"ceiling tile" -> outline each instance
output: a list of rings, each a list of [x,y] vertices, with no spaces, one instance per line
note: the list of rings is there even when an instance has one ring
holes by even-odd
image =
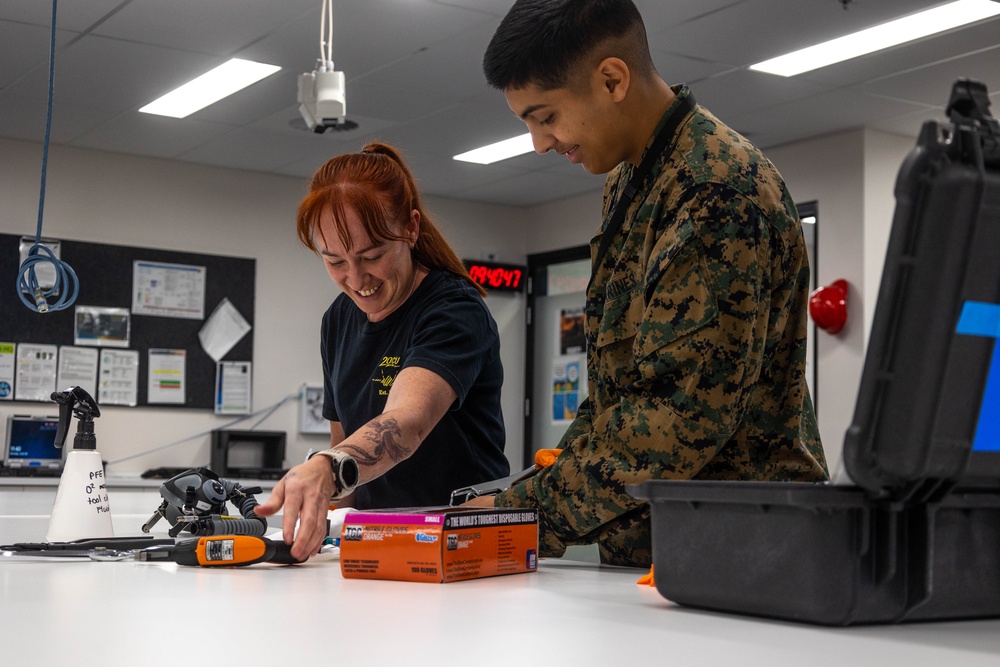
[[[805,139],[861,127],[878,119],[899,116],[921,110],[921,105],[869,95],[851,90],[838,90],[790,102],[782,107],[782,125],[776,126],[772,121],[774,111],[768,109],[735,116],[725,122],[733,128],[745,133],[758,147],[767,148]]]
[[[8,21],[0,21],[0,42],[3,46],[3,66],[0,70],[0,90],[14,82],[22,76],[33,70],[44,70],[44,76],[47,82],[50,45],[50,31],[47,27],[23,25]],[[77,35],[77,34],[57,29],[56,42],[57,51]]]
[[[278,2],[246,2],[242,0],[172,0],[123,3],[122,7],[94,29],[94,34],[135,42],[139,42],[224,57],[280,27],[290,19],[308,12],[315,12],[320,5],[317,0],[282,0]]]
[[[294,104],[297,110],[297,81],[298,73],[290,70],[281,70],[234,94],[191,115],[193,119],[241,126],[245,126],[278,112]],[[288,118],[299,115],[297,111]]]
[[[523,123],[515,118],[505,104],[492,105],[479,103],[462,102],[409,123],[401,124],[387,131],[387,138],[410,150],[449,158],[455,155],[493,142],[507,139],[526,132]]]
[[[514,0],[430,0],[435,4],[460,7],[489,14],[495,17],[497,25],[501,19],[507,13],[514,3]]]
[[[944,107],[948,102],[952,85],[958,78],[969,78],[985,83],[990,91],[1000,91],[1000,47],[994,47],[981,52],[951,59],[882,78],[876,81],[858,87],[858,89],[874,94]]]
[[[964,55],[996,46],[1000,35],[1000,17],[979,23],[960,30],[956,30],[902,45],[802,74],[797,77],[832,85],[842,86],[868,82],[896,74],[960,58]],[[1000,69],[1000,57],[993,61],[995,71]]]
[[[941,3],[941,0],[886,0],[855,2],[845,11],[837,0],[746,0],[727,7],[722,11],[710,12],[688,21],[674,24],[665,16],[653,41],[662,41],[671,52],[691,56],[708,53],[714,61],[744,66],[885,22],[900,15],[907,14]]]
[[[179,155],[179,159],[195,161],[199,163],[227,167],[242,165],[243,169],[262,171],[271,171],[279,167],[299,160],[315,148],[311,137],[305,134],[300,140],[284,133],[239,128],[225,134],[219,135],[191,150]]]
[[[463,99],[475,95],[486,93],[492,90],[486,82],[482,67],[482,56],[470,58],[470,54],[483,54],[496,27],[491,22],[487,25],[474,25],[464,32],[405,57],[389,68],[382,68],[363,76],[364,81],[393,87],[406,97],[424,97],[435,100],[440,104]],[[426,75],[433,71],[433,76]]]
[[[424,194],[460,198],[470,189],[516,177],[523,174],[522,170],[500,164],[487,166],[460,162],[445,157],[429,158],[418,156],[411,158],[404,153],[407,162],[413,172],[419,188]]]
[[[697,82],[691,87],[696,100],[725,122],[728,117],[738,116],[766,109],[781,109],[790,102],[830,91],[832,87],[793,78],[778,77],[771,75],[742,69],[729,72]]]
[[[691,83],[715,76],[735,69],[729,65],[692,58],[662,51],[655,50],[651,53],[657,73],[670,84],[679,83]]]
[[[183,120],[140,113],[130,113],[100,124],[94,128],[77,136],[71,143],[78,147],[167,158],[174,158],[222,134],[230,132],[233,128],[187,119]]]
[[[928,107],[919,110],[895,116],[878,119],[871,122],[868,127],[872,129],[893,134],[916,137],[919,133],[921,128],[926,121],[945,121],[944,107]]]
[[[347,118],[354,121],[355,116],[377,117],[396,122],[410,122],[431,114],[441,109],[442,104],[440,99],[414,90],[403,92],[395,86],[373,83],[366,79],[349,81],[346,86]]]
[[[487,19],[482,13],[420,0],[355,0],[335,3],[332,48],[335,70],[344,71],[348,81],[396,63],[430,46],[457,36]],[[246,48],[244,54],[258,56],[270,63],[311,72],[320,56],[320,12],[318,3],[315,11],[293,19]]]
[[[87,0],[83,2],[62,2],[56,6],[56,28],[78,32],[82,32],[100,21],[108,15],[114,13],[117,7],[122,4],[122,0]],[[4,0],[0,14],[0,18],[32,25],[51,27],[53,3],[42,0]]]
[[[577,178],[558,173],[544,171],[527,174],[469,189],[463,193],[463,198],[500,205],[521,206],[529,206],[558,198],[562,198],[594,190],[593,186]],[[553,197],[553,193],[559,193],[559,197]]]
[[[88,104],[117,113],[137,109],[192,78],[220,64],[221,60],[158,46],[92,36],[86,36],[58,53],[56,64],[56,100],[65,105]]]

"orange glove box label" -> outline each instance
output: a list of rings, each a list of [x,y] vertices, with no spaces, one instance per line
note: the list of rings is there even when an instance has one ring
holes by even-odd
[[[536,509],[493,508],[455,508],[371,511],[349,513],[345,518],[340,541],[340,564],[344,578],[387,579],[441,583],[476,578],[537,571],[538,517]]]

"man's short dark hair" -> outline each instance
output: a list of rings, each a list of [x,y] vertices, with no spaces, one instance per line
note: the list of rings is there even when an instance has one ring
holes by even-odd
[[[532,84],[546,90],[565,87],[575,67],[585,58],[596,53],[599,46],[606,45],[609,51],[598,53],[601,59],[612,55],[621,58],[639,73],[653,71],[642,17],[631,0],[518,0],[504,18],[495,33],[485,53],[483,67],[489,85],[500,90],[522,88]]]

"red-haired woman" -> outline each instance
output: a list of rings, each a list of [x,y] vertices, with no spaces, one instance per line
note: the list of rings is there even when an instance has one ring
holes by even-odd
[[[396,150],[382,143],[372,143],[359,152],[334,157],[316,172],[296,217],[300,242],[321,256],[332,279],[343,290],[323,316],[321,334],[324,386],[323,416],[330,421],[332,448],[291,469],[275,488],[268,502],[258,507],[259,515],[272,515],[283,505],[284,540],[291,544],[297,518],[299,523],[292,554],[303,559],[317,552],[325,536],[328,504],[362,508],[446,505],[453,489],[506,476],[510,469],[503,452],[505,434],[499,397],[503,378],[497,327],[483,300],[484,291],[473,282],[453,250],[425,213],[412,175]]]

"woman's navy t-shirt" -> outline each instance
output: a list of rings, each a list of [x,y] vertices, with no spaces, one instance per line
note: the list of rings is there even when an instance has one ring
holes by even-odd
[[[496,323],[479,294],[467,280],[446,272],[430,271],[407,301],[381,321],[372,323],[345,293],[337,297],[322,319],[321,342],[324,376],[324,418],[340,422],[347,437],[383,411],[392,382],[403,368],[414,366],[430,370],[448,382],[457,394],[457,400],[411,456],[382,476],[358,488],[353,505],[358,509],[447,505],[452,490],[509,475],[509,465],[503,453],[505,434],[500,401],[503,374]]]

